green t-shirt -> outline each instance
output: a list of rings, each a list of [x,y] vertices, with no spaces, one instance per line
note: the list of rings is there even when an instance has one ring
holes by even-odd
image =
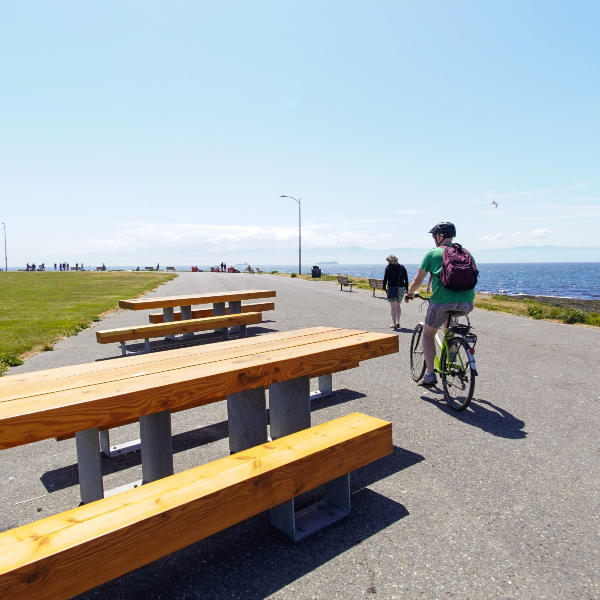
[[[475,295],[475,291],[471,290],[459,292],[446,289],[441,283],[440,277],[442,268],[443,254],[443,247],[436,247],[427,252],[421,263],[420,268],[433,274],[432,285],[433,292],[430,301],[435,304],[466,302],[473,302]]]

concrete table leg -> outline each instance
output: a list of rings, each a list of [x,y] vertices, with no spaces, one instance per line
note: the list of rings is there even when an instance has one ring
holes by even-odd
[[[294,498],[271,509],[271,523],[294,541],[298,541],[347,515],[350,509],[350,495],[349,474],[324,484],[325,499],[298,512],[295,511]],[[311,423],[310,400],[310,380],[309,375],[269,385],[270,430],[272,439],[276,439],[310,427]],[[331,390],[331,377],[324,376],[324,382],[319,381],[319,387]]]
[[[86,504],[104,498],[104,493],[102,475],[101,461],[99,439],[99,428],[93,428],[87,430],[76,432],[76,443],[81,501]]]
[[[169,476],[173,474],[173,461],[171,419],[170,410],[139,417],[141,444],[142,466],[143,483],[148,483]]]
[[[266,413],[266,399],[264,386],[228,395],[227,401],[229,436],[229,444],[231,453],[236,453],[267,442],[268,440]]]
[[[165,323],[174,321],[174,311],[173,307],[164,307],[163,310],[163,322]],[[164,339],[174,340],[176,339],[174,335],[167,335]]]
[[[310,377],[306,375],[298,378],[271,384],[269,390],[270,431],[272,439],[276,439],[310,427],[311,423],[310,396]]]
[[[241,305],[241,301],[230,301],[229,304],[229,315],[238,314],[242,313]],[[231,328],[232,333],[233,332],[237,332],[236,333],[240,332],[240,330],[241,326],[235,326]]]
[[[181,320],[192,320],[192,306],[181,306]],[[194,332],[183,333],[183,339],[194,339]]]
[[[226,315],[226,311],[225,302],[220,302],[218,303],[213,303],[213,316],[222,316]],[[229,337],[229,330],[226,326],[225,328],[217,329],[214,331],[221,331],[223,334],[223,339],[228,341]]]
[[[318,391],[311,393],[311,400],[313,400],[325,397],[332,395],[332,374],[326,374],[328,375],[318,376],[318,384],[319,388]]]

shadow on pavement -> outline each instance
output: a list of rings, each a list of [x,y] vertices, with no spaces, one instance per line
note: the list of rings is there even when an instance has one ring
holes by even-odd
[[[172,437],[173,453],[183,452],[192,448],[199,447],[228,437],[228,424],[226,420],[197,429],[177,434]],[[78,465],[77,463],[49,471],[43,474],[40,479],[48,492],[55,492],[79,484]],[[141,452],[139,450],[109,459],[102,454],[102,472],[104,476],[141,465]]]
[[[439,397],[433,398],[423,395],[421,399],[435,405],[441,410],[461,421],[480,429],[493,435],[507,439],[525,439],[528,433],[523,430],[525,423],[504,409],[485,400],[474,398],[470,405],[462,412],[458,412],[448,406],[443,397],[443,392],[435,388],[430,388],[430,393],[434,393]]]
[[[365,560],[370,550],[360,548],[361,543],[409,515],[405,506],[367,488],[363,487],[352,493],[352,509],[349,516],[329,526],[299,543],[295,543],[270,525],[269,513],[265,512],[130,573],[78,597],[80,600],[107,597],[129,600],[144,598],[161,598],[261,599],[269,596],[345,552],[354,548],[358,555],[356,560]],[[393,454],[353,473],[351,478],[353,489],[357,483],[366,485],[395,473],[423,459],[421,456],[396,447]],[[365,589],[365,594],[375,593],[370,587]]]
[[[177,434],[172,437],[173,453],[182,452],[224,439],[228,437],[228,421],[224,421]],[[43,474],[40,479],[48,492],[55,492],[79,484],[78,467],[77,463],[49,471]],[[110,459],[102,455],[102,471],[104,476],[141,465],[141,454],[140,450],[114,457]],[[365,397],[365,394],[347,389],[335,390],[334,395],[312,402],[312,411],[321,410],[333,406]],[[269,413],[267,409],[267,421],[269,424]]]

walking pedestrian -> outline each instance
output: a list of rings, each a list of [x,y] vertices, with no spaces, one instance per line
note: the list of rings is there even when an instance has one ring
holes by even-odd
[[[387,292],[387,298],[391,308],[392,324],[389,328],[396,329],[400,327],[401,306],[400,302],[405,292],[408,288],[408,279],[407,272],[404,266],[399,263],[396,255],[391,255],[386,258],[388,264],[385,270],[383,284],[383,290]]]

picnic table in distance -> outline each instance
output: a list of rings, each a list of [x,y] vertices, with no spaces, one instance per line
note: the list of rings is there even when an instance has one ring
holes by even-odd
[[[274,297],[276,296],[276,290],[238,290],[240,291],[220,292],[214,292],[190,295],[146,298],[123,300],[119,300],[119,307],[123,309],[134,310],[144,310],[156,308],[171,308],[181,306],[191,306],[200,304],[232,302],[239,302],[246,300]]]

